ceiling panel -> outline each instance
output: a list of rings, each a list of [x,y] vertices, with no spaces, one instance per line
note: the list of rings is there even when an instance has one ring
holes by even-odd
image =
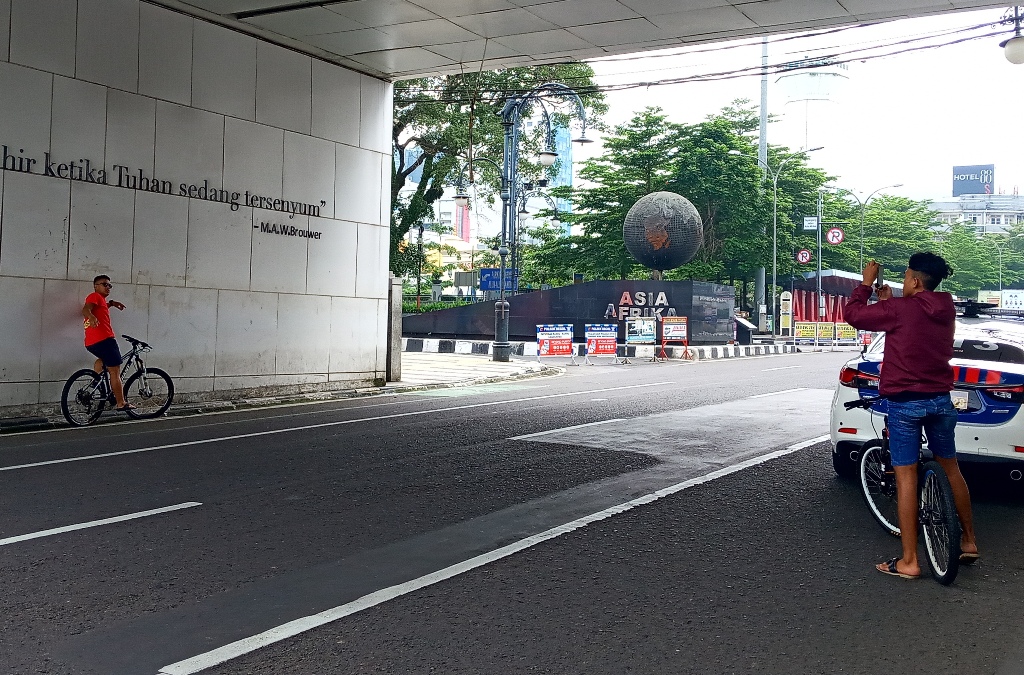
[[[471,16],[458,17],[459,23],[480,36],[488,38],[550,30],[556,30],[558,26],[542,19],[524,9],[519,8],[510,10],[492,12]]]
[[[987,7],[1004,7],[1005,3],[988,0],[332,0],[320,3],[309,0],[145,0],[206,19],[212,19],[261,38],[343,64],[384,79],[401,79],[430,73],[451,72],[581,59],[818,28]]]

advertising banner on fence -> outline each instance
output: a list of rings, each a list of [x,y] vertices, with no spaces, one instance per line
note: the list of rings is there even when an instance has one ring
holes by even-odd
[[[572,346],[573,326],[569,324],[537,325],[538,356],[572,356]]]
[[[615,356],[616,354],[618,328],[617,324],[585,324],[586,354],[589,356]]]
[[[815,322],[795,321],[794,335],[795,341],[799,344],[813,343],[815,338],[816,324]]]
[[[626,344],[655,344],[657,335],[657,319],[653,317],[637,317],[626,319]]]
[[[852,344],[856,344],[858,340],[858,330],[846,323],[836,323],[836,341],[840,343]]]
[[[688,340],[688,321],[687,317],[674,316],[676,317],[664,317],[662,321],[662,342],[682,342]]]

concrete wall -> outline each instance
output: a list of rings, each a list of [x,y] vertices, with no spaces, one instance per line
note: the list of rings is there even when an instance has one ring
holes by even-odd
[[[148,363],[170,371],[180,392],[210,392],[243,388],[325,388],[382,376],[385,369],[391,95],[390,84],[137,0],[0,0],[0,144],[7,146],[0,181],[0,407],[58,401],[64,379],[93,360],[83,347],[81,308],[95,275],[108,274],[115,285],[111,297],[127,304],[125,312],[112,311],[113,328],[154,344]],[[313,238],[289,235],[292,230],[311,231]]]

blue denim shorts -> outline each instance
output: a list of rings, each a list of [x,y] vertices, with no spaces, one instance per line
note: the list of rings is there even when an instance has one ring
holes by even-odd
[[[927,439],[929,449],[935,457],[950,459],[955,458],[955,428],[957,421],[957,413],[952,404],[950,394],[943,394],[932,398],[903,402],[888,400],[888,413],[889,447],[893,466],[908,466],[918,463],[922,429]]]

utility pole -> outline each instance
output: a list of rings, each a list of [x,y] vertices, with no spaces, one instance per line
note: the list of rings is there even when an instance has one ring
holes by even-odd
[[[767,149],[767,133],[768,77],[768,46],[767,37],[763,37],[762,41],[761,94],[758,156],[762,169],[762,185],[766,183],[768,162]],[[755,297],[754,302],[758,328],[762,332],[766,331],[766,312],[761,310],[765,303],[766,292],[765,294],[766,273],[765,266],[757,268],[755,279]],[[762,230],[766,233],[766,227]]]
[[[822,226],[823,204],[823,189],[819,188],[818,192],[817,209],[817,276],[816,286],[817,294],[818,314],[815,329],[815,348],[819,348],[818,329],[817,323],[823,320],[825,312],[825,305],[822,293],[821,277],[822,271]]]

